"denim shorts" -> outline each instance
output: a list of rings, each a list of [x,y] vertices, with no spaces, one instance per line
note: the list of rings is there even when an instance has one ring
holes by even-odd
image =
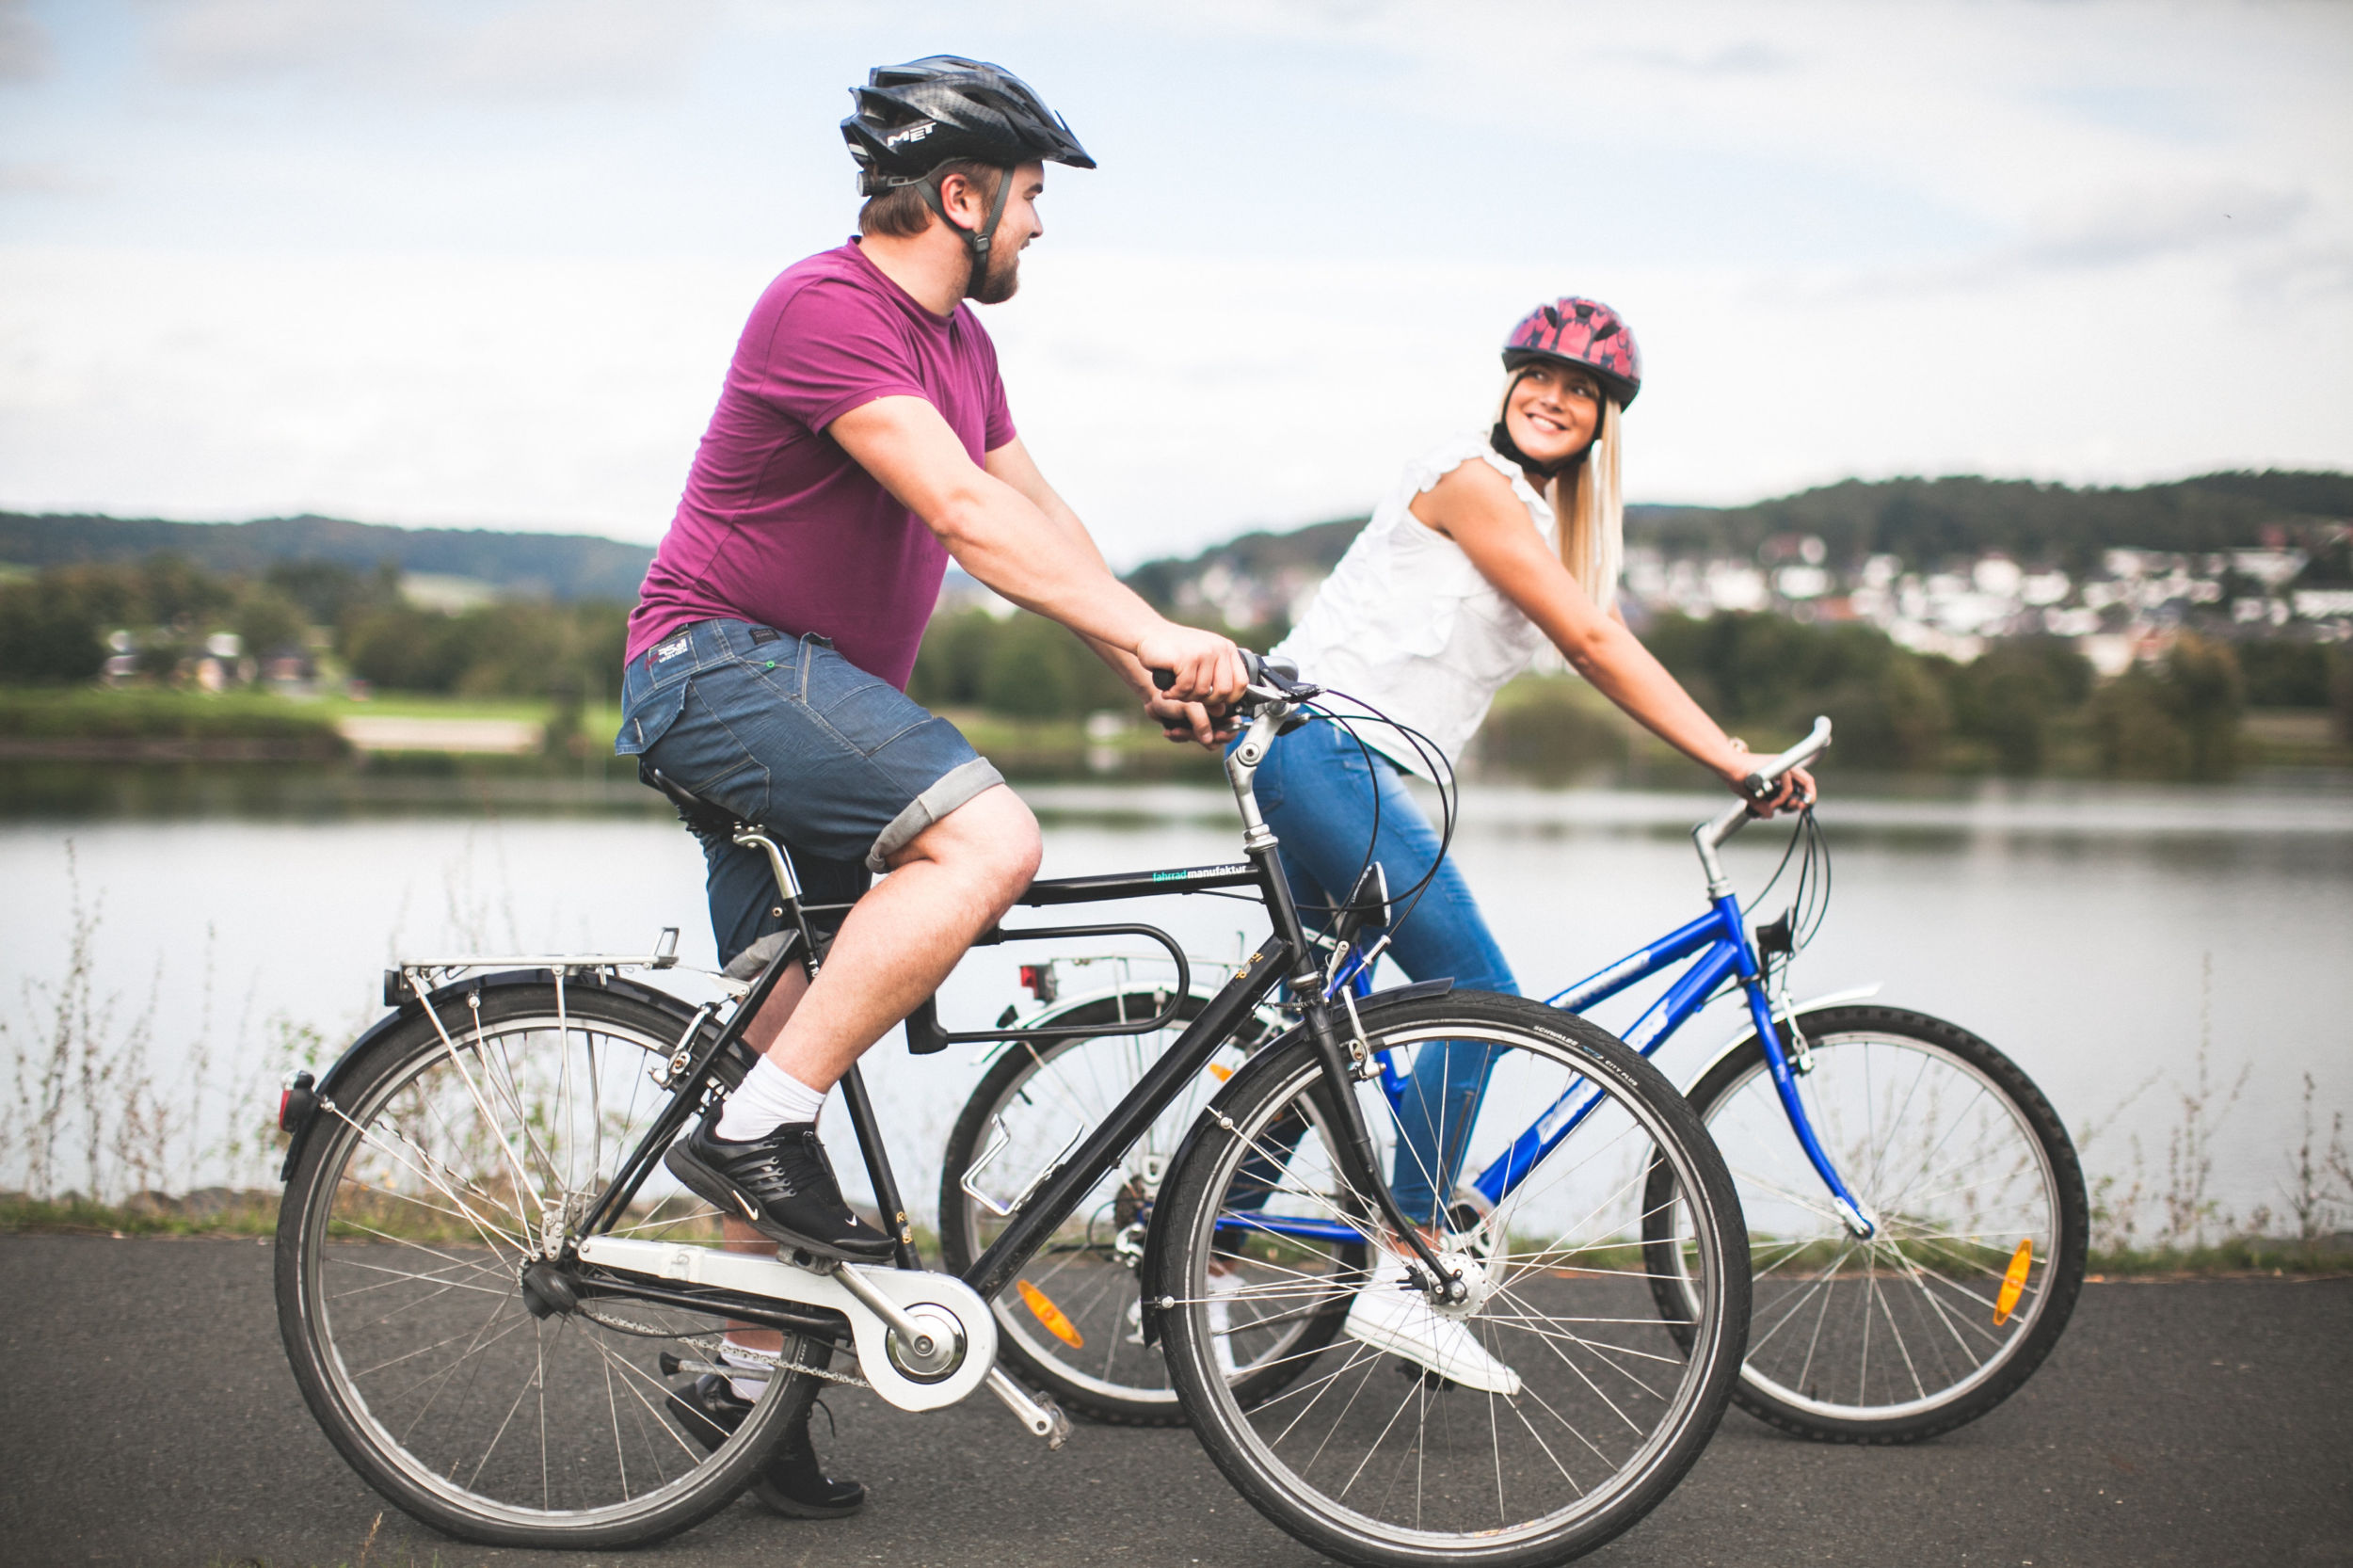
[[[921,708],[895,687],[848,663],[824,637],[793,635],[741,620],[711,618],[680,630],[625,667],[622,723],[615,749],[773,833],[790,852],[809,903],[846,903],[925,828],[1003,779],[952,724]],[[775,887],[763,855],[706,837],[712,915],[723,964],[776,926]]]

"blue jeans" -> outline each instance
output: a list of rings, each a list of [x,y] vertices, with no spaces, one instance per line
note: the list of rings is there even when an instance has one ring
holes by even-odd
[[[1266,821],[1279,837],[1285,872],[1310,930],[1353,887],[1370,847],[1401,912],[1408,890],[1438,862],[1440,837],[1407,791],[1398,767],[1379,751],[1362,747],[1336,724],[1320,718],[1274,742],[1256,776],[1255,793]],[[1420,1048],[1398,1115],[1392,1187],[1401,1210],[1416,1221],[1435,1222],[1458,1179],[1497,1048],[1461,1041]],[[1517,995],[1516,982],[1454,861],[1444,861],[1385,952],[1413,981],[1451,978],[1458,987]]]

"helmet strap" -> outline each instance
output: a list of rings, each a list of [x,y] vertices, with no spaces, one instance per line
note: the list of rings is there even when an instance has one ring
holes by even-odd
[[[939,187],[945,177],[944,172],[920,182],[917,188],[923,200],[944,224],[963,234],[971,259],[963,296],[969,297],[977,294],[986,277],[994,237],[1016,173],[1015,167],[1004,167],[985,221],[978,230],[966,230],[947,214]]]

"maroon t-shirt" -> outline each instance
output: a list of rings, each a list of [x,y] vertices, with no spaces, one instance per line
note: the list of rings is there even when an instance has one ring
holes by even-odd
[[[684,624],[715,616],[744,619],[796,634],[822,633],[853,664],[904,689],[943,579],[948,552],[927,527],[830,439],[825,426],[843,414],[885,395],[920,396],[938,409],[976,464],[1015,439],[993,345],[968,305],[942,318],[918,303],[866,257],[855,240],[787,268],[762,294],[740,339],[716,409],[698,449],[678,511],[654,557],[630,621],[626,654],[632,660]]]

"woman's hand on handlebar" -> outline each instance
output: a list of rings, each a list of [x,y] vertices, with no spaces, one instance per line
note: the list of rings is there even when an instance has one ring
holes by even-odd
[[[1748,802],[1752,816],[1767,819],[1783,810],[1800,810],[1814,805],[1818,795],[1814,778],[1804,767],[1791,767],[1759,794],[1753,787],[1760,779],[1757,766],[1744,741],[1737,737],[1727,737],[1733,755],[1732,765],[1722,771],[1729,789]]]
[[[1772,794],[1761,800],[1751,800],[1752,815],[1763,818],[1769,817],[1780,811],[1801,810],[1814,805],[1817,797],[1817,786],[1810,772],[1801,767],[1791,769],[1774,783]],[[1736,791],[1746,793],[1736,784]]]
[[[1160,685],[1167,701],[1202,704],[1216,710],[1230,708],[1243,696],[1249,681],[1239,649],[1230,639],[1210,632],[1164,622],[1139,641],[1133,655],[1146,670],[1168,673],[1173,678]],[[1147,709],[1157,720],[1162,716],[1148,700]]]

